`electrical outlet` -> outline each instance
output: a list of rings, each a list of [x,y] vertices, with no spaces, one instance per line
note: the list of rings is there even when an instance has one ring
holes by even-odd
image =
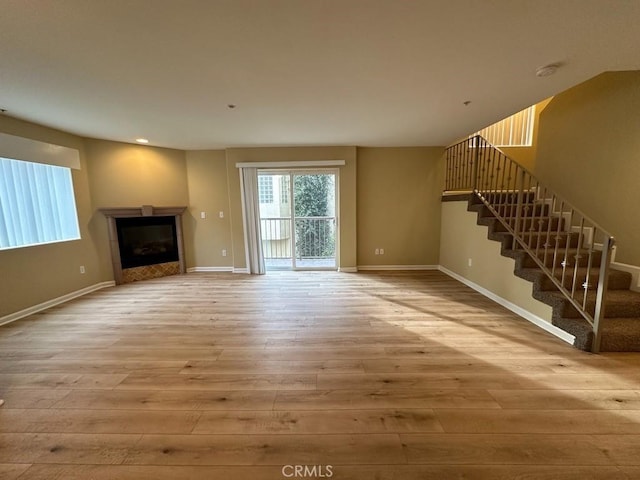
[[[85,266],[80,266],[79,269],[81,274],[85,274],[86,270],[85,271]]]
[[[376,248],[375,251],[375,255],[380,255],[380,249]]]
[[[385,251],[384,253],[384,248],[380,248],[379,251],[380,251],[380,255],[384,255]]]
[[[222,251],[222,256],[225,257],[227,256],[227,251],[228,250],[224,249]]]
[[[224,218],[224,213],[223,211],[219,211],[219,218]]]
[[[468,258],[468,266],[471,267],[472,267],[472,258]]]
[[[206,212],[202,211],[201,213],[200,211],[200,217],[201,219],[205,219],[206,217]]]

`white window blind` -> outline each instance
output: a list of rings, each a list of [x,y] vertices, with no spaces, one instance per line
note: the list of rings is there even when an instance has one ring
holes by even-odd
[[[0,157],[0,249],[14,248],[47,243],[74,240],[80,237],[71,172],[70,168],[9,159]]]
[[[531,146],[533,138],[533,130],[535,118],[535,105],[532,106],[513,115],[501,121],[487,127],[472,135],[480,135],[493,145],[498,147],[511,146]]]

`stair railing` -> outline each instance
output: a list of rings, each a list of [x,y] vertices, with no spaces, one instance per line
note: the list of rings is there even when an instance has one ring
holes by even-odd
[[[476,135],[447,148],[445,156],[446,160],[445,192],[472,192],[500,222],[512,237],[512,249],[520,248],[528,253],[537,265],[577,311],[590,325],[593,331],[592,352],[599,352],[601,340],[601,326],[604,315],[609,270],[614,237],[579,210],[542,183],[529,171],[480,136]]]

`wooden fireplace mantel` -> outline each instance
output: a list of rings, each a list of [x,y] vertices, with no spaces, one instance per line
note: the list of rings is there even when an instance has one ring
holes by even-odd
[[[151,205],[144,205],[140,207],[126,207],[104,208],[97,209],[107,217],[132,217],[165,216],[175,216],[182,215],[187,208],[186,206],[170,207],[155,207]]]
[[[179,258],[179,269],[182,274],[186,273],[186,264],[184,256],[182,220],[182,214],[187,210],[188,206],[168,207],[155,207],[151,205],[144,205],[140,207],[129,207],[99,208],[98,210],[107,218],[108,224],[109,241],[112,259],[115,284],[123,284],[123,271],[121,261],[119,244],[116,223],[116,218],[135,217],[170,216],[175,216],[177,242]]]

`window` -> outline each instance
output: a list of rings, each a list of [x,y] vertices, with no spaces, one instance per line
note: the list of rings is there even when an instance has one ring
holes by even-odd
[[[290,189],[289,180],[290,180],[288,175],[280,175],[280,202],[283,204],[289,204]]]
[[[80,238],[71,172],[70,168],[4,158],[0,157],[0,249],[14,248],[47,243],[75,240]]]
[[[533,129],[535,117],[535,105],[532,106],[513,115],[503,120],[481,130],[473,135],[480,135],[493,145],[498,147],[513,146],[532,146]]]
[[[271,176],[266,175],[258,176],[258,183],[259,203],[264,204],[270,204],[274,202],[273,193],[273,181]]]

